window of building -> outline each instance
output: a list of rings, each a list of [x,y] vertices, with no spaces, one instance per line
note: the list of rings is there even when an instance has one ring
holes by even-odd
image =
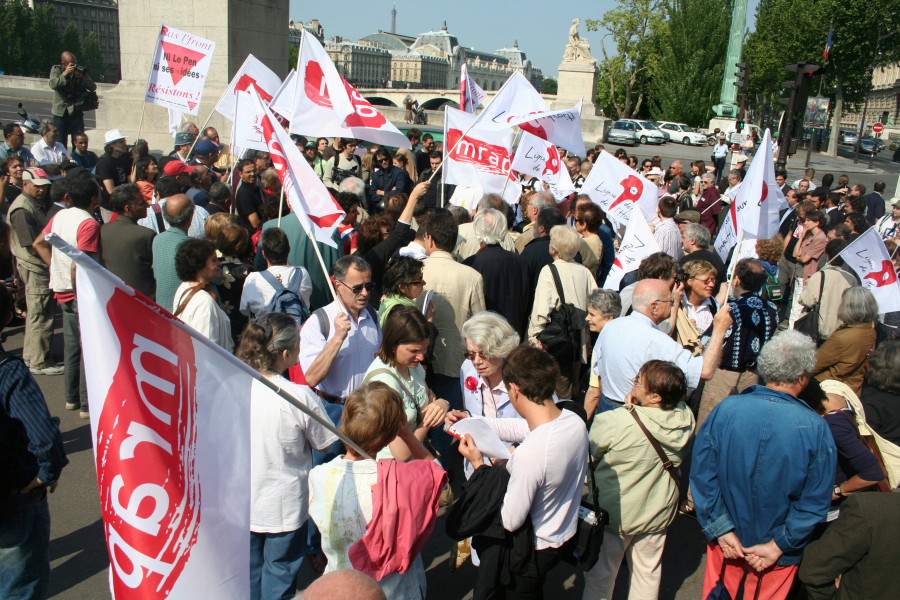
[[[107,45],[105,37],[101,37],[100,42],[100,47],[104,49],[105,49]]]

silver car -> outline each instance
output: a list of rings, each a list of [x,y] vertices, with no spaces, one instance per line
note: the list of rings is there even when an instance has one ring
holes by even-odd
[[[640,129],[633,121],[623,120],[619,120],[614,123],[609,131],[607,138],[609,143],[633,146],[638,146],[640,142],[639,133]]]
[[[666,142],[665,135],[650,122],[632,119],[623,119],[622,121],[634,124],[638,127],[637,133],[639,142],[643,144],[649,143],[654,144],[662,144]]]

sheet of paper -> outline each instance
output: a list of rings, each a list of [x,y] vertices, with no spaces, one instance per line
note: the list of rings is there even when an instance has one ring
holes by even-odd
[[[510,459],[511,455],[507,446],[481,417],[469,417],[456,422],[447,429],[448,433],[460,439],[467,433],[471,435],[477,447],[485,456],[496,459]]]

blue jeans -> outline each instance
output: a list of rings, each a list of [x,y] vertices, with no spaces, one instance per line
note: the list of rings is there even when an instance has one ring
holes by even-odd
[[[612,401],[601,395],[598,406],[597,413],[601,413],[620,408],[624,406],[624,404]]]
[[[299,529],[291,532],[273,533],[250,533],[250,600],[288,600],[294,597],[296,590],[296,578],[302,564],[303,558],[306,553],[307,523]]]
[[[18,496],[11,500],[0,516],[0,597],[4,600],[43,600],[47,595],[50,571],[49,546],[50,538],[50,516],[45,488],[24,496]]]
[[[65,397],[67,404],[80,404],[81,411],[88,412],[88,401],[85,375],[84,370],[79,319],[77,301],[72,300],[65,303],[60,303],[62,314],[64,341],[64,367]]]
[[[451,410],[461,408],[462,398],[462,392],[459,378],[442,375],[435,373],[433,377],[431,390],[437,398],[445,399],[449,402]],[[445,432],[442,426],[430,430],[429,437],[434,448],[441,456],[440,462],[445,469],[449,468],[448,461],[450,457],[450,453],[454,451],[452,445],[452,436]]]

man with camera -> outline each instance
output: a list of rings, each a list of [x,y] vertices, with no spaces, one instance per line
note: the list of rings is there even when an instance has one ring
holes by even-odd
[[[84,133],[83,111],[97,109],[96,84],[90,77],[84,67],[77,64],[77,59],[73,53],[66,51],[61,54],[61,64],[52,66],[49,79],[49,87],[55,91],[52,109],[53,123],[59,130],[59,141],[67,147],[70,135],[74,138],[75,133]]]

